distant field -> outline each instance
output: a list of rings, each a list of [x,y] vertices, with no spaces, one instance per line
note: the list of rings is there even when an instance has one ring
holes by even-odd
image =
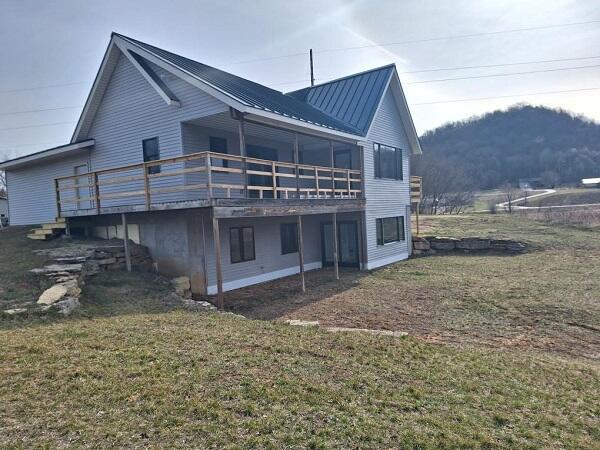
[[[569,190],[560,190],[553,194],[532,199],[527,202],[527,206],[538,207],[559,206],[568,205],[591,204],[600,204],[600,189],[573,189]]]

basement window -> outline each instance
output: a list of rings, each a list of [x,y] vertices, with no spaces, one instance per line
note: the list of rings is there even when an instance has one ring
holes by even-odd
[[[155,161],[160,159],[159,141],[157,137],[153,138],[142,140],[143,148],[143,161],[146,162]],[[160,173],[161,169],[161,165],[157,165],[148,167],[148,174],[153,174]]]
[[[281,239],[281,253],[284,254],[294,253],[298,252],[298,229],[296,223],[286,223],[281,225],[280,231]]]
[[[230,253],[231,263],[236,263],[255,260],[255,254],[254,231],[253,227],[234,227],[230,229]]]
[[[401,149],[381,144],[374,144],[374,158],[375,178],[403,180],[402,157],[402,151]]]
[[[380,218],[376,219],[377,245],[384,245],[390,243],[403,241],[405,240],[404,221],[404,216],[395,216],[397,217]]]

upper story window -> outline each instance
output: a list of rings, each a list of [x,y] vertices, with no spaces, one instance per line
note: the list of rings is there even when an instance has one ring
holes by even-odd
[[[209,150],[212,152],[227,154],[228,150],[227,139],[219,137],[211,136],[209,138]],[[223,159],[222,162],[222,167],[228,167],[228,160]]]
[[[281,253],[284,254],[294,253],[298,252],[298,229],[296,223],[286,223],[281,225],[280,231],[281,239]]]
[[[403,215],[394,217],[380,218],[376,219],[376,223],[377,245],[383,245],[394,242],[405,241],[404,219]]]
[[[154,138],[146,139],[142,141],[143,147],[143,158],[144,162],[155,161],[160,159],[159,141],[157,137]],[[160,173],[161,169],[160,165],[148,167],[148,173],[153,174]]]
[[[402,159],[402,150],[398,148],[376,143],[374,146],[374,157],[375,177],[387,179],[403,180]]]
[[[236,263],[254,260],[255,258],[254,227],[232,227],[230,230],[230,251],[231,263]]]

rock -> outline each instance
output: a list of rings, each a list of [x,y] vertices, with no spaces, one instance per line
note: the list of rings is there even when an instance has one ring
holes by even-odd
[[[473,250],[481,250],[490,249],[490,239],[482,238],[465,238],[456,242],[456,249]]]
[[[59,314],[67,316],[71,314],[80,307],[80,303],[78,299],[74,297],[66,297],[65,299],[50,306],[51,308],[55,308]]]
[[[68,289],[67,287],[61,284],[57,284],[46,290],[41,294],[37,302],[38,304],[47,305],[51,305],[60,301],[67,295]]]
[[[11,315],[15,315],[24,313],[28,312],[26,308],[17,308],[13,309],[3,310],[4,314]]]
[[[490,242],[490,248],[496,250],[506,250],[508,245],[513,241],[506,239],[492,239]]]
[[[413,248],[416,250],[422,251],[426,251],[431,249],[431,247],[430,243],[426,240],[422,240],[414,241],[413,239]]]
[[[285,321],[285,323],[294,326],[301,326],[308,327],[319,326],[319,322],[317,321],[307,321],[294,319],[290,319]]]
[[[507,245],[506,249],[511,252],[521,252],[525,251],[527,247],[526,244],[519,242],[512,242]]]
[[[171,280],[171,284],[175,290],[178,295],[185,298],[191,298],[191,286],[189,277],[181,276]]]
[[[198,310],[198,309],[210,311],[216,311],[217,309],[214,305],[208,302],[204,301],[195,301],[191,299],[188,299],[180,297],[179,298],[183,303],[186,308],[191,309]]]
[[[97,264],[101,266],[105,266],[109,265],[114,264],[117,262],[117,259],[113,257],[108,257],[110,258],[99,259],[95,261],[96,263]]]
[[[77,280],[70,280],[60,284],[63,286],[67,289],[67,293],[66,295],[70,297],[78,297],[81,293],[81,289],[78,284]]]
[[[85,256],[72,256],[68,257],[63,257],[55,258],[54,261],[61,264],[68,264],[81,263],[85,262],[88,258]]]
[[[459,239],[447,237],[427,237],[431,249],[438,250],[452,250],[456,248],[456,244],[459,240]]]
[[[368,329],[358,328],[332,327],[328,327],[325,331],[332,332],[359,332],[377,335],[381,335],[399,337],[403,337],[408,335],[408,332],[385,330]]]
[[[37,274],[60,273],[76,273],[81,272],[82,268],[82,263],[76,264],[65,264],[61,265],[57,264],[49,265],[42,268],[38,268],[30,270],[31,273]]]

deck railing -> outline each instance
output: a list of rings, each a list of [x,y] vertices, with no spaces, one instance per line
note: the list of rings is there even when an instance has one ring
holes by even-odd
[[[282,162],[210,152],[202,152],[186,155],[56,178],[55,186],[58,215],[63,212],[77,210],[91,210],[99,215],[102,206],[120,206],[143,203],[148,211],[153,204],[175,201],[196,200],[216,198],[331,199],[350,199],[362,197],[362,179],[360,170]]]

